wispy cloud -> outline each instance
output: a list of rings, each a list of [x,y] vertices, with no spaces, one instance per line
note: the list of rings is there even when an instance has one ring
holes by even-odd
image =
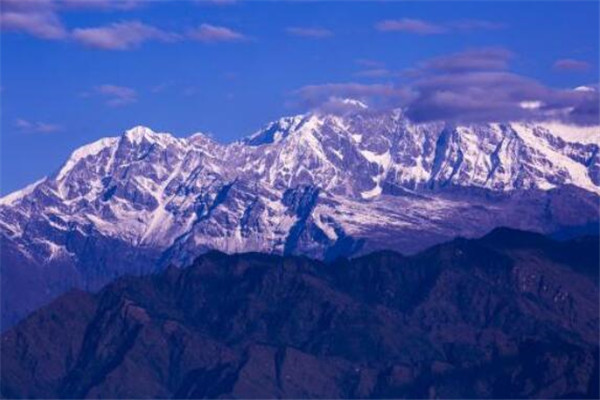
[[[591,69],[591,65],[587,62],[579,60],[571,59],[559,59],[553,63],[553,68],[558,71],[574,71],[578,72],[583,71],[587,71]]]
[[[503,70],[509,68],[509,62],[514,56],[512,52],[504,48],[496,47],[492,48],[486,48],[470,49],[460,52],[433,58],[420,64],[422,70],[435,70],[445,72],[459,72],[481,70]]]
[[[56,13],[53,2],[49,1],[2,0],[0,7],[0,26],[3,30],[23,32],[39,38],[55,40],[66,38],[69,33]]]
[[[226,27],[207,24],[203,24],[198,27],[189,31],[188,35],[191,39],[206,43],[227,42],[234,42],[243,41],[248,39],[245,35],[230,28]]]
[[[65,9],[70,10],[79,10],[77,9],[86,10],[94,9],[101,10],[131,10],[139,7],[148,0],[53,0],[59,10]]]
[[[505,23],[483,20],[460,20],[441,23],[423,20],[422,19],[402,18],[404,19],[384,20],[376,23],[375,28],[380,31],[385,32],[401,32],[422,35],[433,35],[446,34],[454,32],[467,32],[481,30],[495,30],[505,28]]]
[[[169,89],[173,86],[173,82],[165,82],[154,85],[150,88],[150,92],[155,94],[162,93]]]
[[[496,30],[503,29],[507,27],[505,23],[487,20],[471,19],[462,20],[452,21],[447,24],[447,27],[451,29],[451,30],[468,32],[471,31]]]
[[[314,27],[289,27],[285,29],[289,35],[301,37],[318,39],[327,38],[333,36],[333,32],[329,30],[324,28]]]
[[[56,132],[62,130],[62,126],[56,124],[52,124],[44,122],[36,121],[31,121],[24,119],[20,118],[15,121],[15,127],[23,132],[30,133],[51,133]]]
[[[141,5],[142,0],[1,0],[0,7],[0,26],[2,30],[22,32],[42,39],[55,40],[69,38],[70,32],[65,26],[60,15],[61,11],[92,10],[128,10]]]
[[[406,18],[398,20],[387,20],[381,21],[376,24],[376,29],[385,32],[403,32],[424,35],[442,34],[447,32],[446,28],[438,24],[418,19],[413,19]]]
[[[385,68],[373,68],[371,69],[367,69],[356,72],[354,75],[358,77],[371,78],[382,78],[394,76],[395,74],[391,71]]]
[[[119,86],[111,84],[104,84],[94,88],[94,93],[106,99],[106,104],[112,107],[116,107],[131,104],[137,102],[138,98],[136,90],[132,88],[123,86]]]
[[[106,26],[90,28],[82,28],[74,29],[72,33],[73,39],[89,47],[110,50],[127,50],[139,47],[142,43],[150,41],[159,41],[166,42],[178,40],[179,36],[173,33],[164,31],[155,27],[136,21],[114,23]]]
[[[370,59],[365,59],[363,58],[354,60],[355,64],[363,68],[352,75],[361,78],[370,78],[374,79],[381,78],[389,78],[401,76],[400,72],[389,69],[384,62],[379,61]]]
[[[145,2],[141,0],[0,0],[0,28],[5,31],[22,32],[45,40],[68,40],[88,47],[105,50],[130,50],[135,49],[147,42],[173,42],[185,39],[191,39],[207,43],[243,41],[249,39],[247,36],[228,27],[203,24],[194,29],[180,30],[186,34],[166,30],[138,21],[121,21],[101,26],[83,27],[77,27],[70,30],[65,26],[61,18],[61,12],[66,11],[113,10],[120,11],[133,9]],[[217,0],[210,3],[217,4],[230,4],[230,0]]]

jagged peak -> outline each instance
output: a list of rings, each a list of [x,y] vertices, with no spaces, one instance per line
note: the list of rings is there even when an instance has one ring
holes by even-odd
[[[216,145],[221,145],[216,141],[215,141],[211,134],[209,134],[201,132],[197,132],[186,138],[188,139],[186,139],[188,143],[195,146]]]
[[[191,138],[179,138],[168,132],[157,132],[148,127],[142,125],[138,125],[124,132],[122,136],[122,139],[133,145],[138,146],[145,142],[152,144],[157,144],[163,147],[166,147],[170,145],[187,146]]]
[[[150,128],[142,125],[138,125],[124,132],[123,137],[132,143],[138,144],[144,139],[151,139],[156,137],[156,135],[169,135],[167,134],[159,134],[155,132]]]
[[[206,134],[202,132],[196,132],[194,133],[188,137],[189,140],[193,140],[198,139],[202,140],[207,139],[212,140],[211,136],[210,134]]]
[[[298,127],[308,116],[307,114],[299,114],[292,116],[287,116],[271,122],[264,127],[242,141],[242,143],[252,146],[259,146],[265,144],[276,143],[288,135],[290,131]]]

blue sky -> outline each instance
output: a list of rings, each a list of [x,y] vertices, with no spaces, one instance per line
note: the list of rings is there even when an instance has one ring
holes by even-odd
[[[471,110],[448,108],[436,102],[441,87],[450,92],[446,77],[458,83],[457,75],[473,90],[452,92],[461,99],[490,87],[490,78],[498,86],[514,88],[509,92],[497,92],[498,101],[480,118],[505,114],[514,117],[514,102],[553,99],[546,113],[583,101],[567,90],[583,85],[598,85],[598,2],[478,2],[472,1],[416,2],[292,2],[234,1],[119,2],[106,0],[30,1],[2,0],[1,67],[1,194],[9,193],[56,170],[74,148],[104,136],[114,136],[137,124],[183,136],[199,131],[212,134],[218,141],[227,142],[249,135],[269,121],[285,115],[303,112],[341,96],[363,97],[377,104],[410,106],[418,117],[473,118]]]

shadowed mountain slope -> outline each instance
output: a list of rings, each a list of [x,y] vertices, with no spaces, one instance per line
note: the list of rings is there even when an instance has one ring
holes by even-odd
[[[2,371],[1,388],[3,397],[72,398],[276,398],[388,398],[392,397],[493,398],[537,397],[548,398],[598,398],[598,237],[587,236],[560,243],[541,235],[502,228],[480,239],[457,239],[409,257],[388,251],[374,253],[358,258],[324,263],[306,258],[248,253],[234,256],[212,251],[198,258],[190,268],[170,267],[161,273],[140,277],[122,277],[95,294],[72,291],[37,311],[2,336]]]

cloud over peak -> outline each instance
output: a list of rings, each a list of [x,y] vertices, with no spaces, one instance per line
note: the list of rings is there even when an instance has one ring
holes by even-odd
[[[413,71],[412,78],[405,79],[401,85],[386,84],[332,83],[305,86],[293,92],[301,105],[315,110],[330,109],[331,99],[348,97],[360,99],[375,107],[386,108],[403,108],[407,116],[417,122],[440,121],[473,122],[497,122],[521,120],[556,120],[583,125],[599,124],[599,92],[590,86],[574,89],[551,88],[533,79],[509,71],[509,60],[514,56],[510,51],[500,48],[481,48],[437,57],[421,62]]]
[[[388,83],[384,84],[364,84],[353,82],[345,82],[343,83],[329,83],[314,85],[306,85],[294,91],[293,94],[296,99],[296,104],[314,111],[318,111],[331,112],[340,107],[347,109],[347,105],[340,104],[340,99],[353,99],[377,107],[387,107],[392,104],[398,104],[406,102],[410,94],[405,88],[398,87]]]

